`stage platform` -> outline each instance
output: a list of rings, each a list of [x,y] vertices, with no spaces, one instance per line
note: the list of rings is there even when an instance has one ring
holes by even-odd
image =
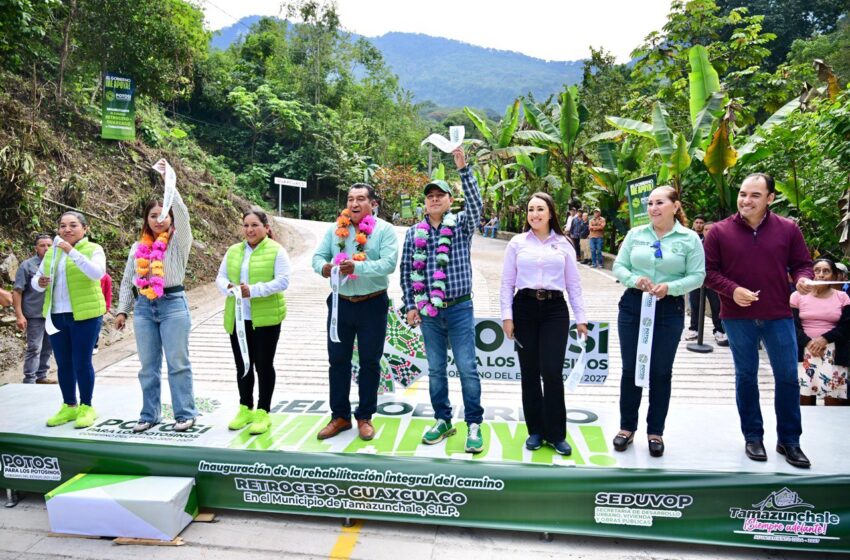
[[[198,394],[197,403],[202,415],[190,432],[175,433],[171,419],[140,435],[130,432],[141,404],[137,387],[100,385],[94,395],[99,418],[91,428],[76,430],[72,424],[48,429],[43,423],[60,405],[58,389],[47,386],[6,385],[0,388],[0,407],[6,412],[0,422],[1,487],[45,493],[78,473],[95,473],[195,477],[200,507],[276,512],[466,526],[828,552],[850,552],[850,439],[841,427],[847,425],[847,408],[804,408],[804,449],[814,465],[809,471],[792,468],[774,450],[774,421],[771,410],[764,410],[769,461],[758,464],[745,458],[735,406],[674,406],[667,421],[665,457],[650,458],[643,431],[626,453],[615,453],[609,444],[617,430],[618,413],[615,406],[568,407],[568,440],[574,451],[571,457],[562,457],[545,447],[532,453],[523,447],[527,433],[519,408],[487,406],[484,425],[485,451],[475,456],[464,453],[465,425],[459,421],[457,435],[433,447],[421,444],[421,436],[433,421],[429,404],[390,394],[380,397],[379,411],[373,420],[377,435],[371,443],[358,440],[355,428],[323,442],[314,437],[330,418],[326,400],[288,398],[274,402],[271,432],[256,437],[226,429],[238,403],[236,394]],[[279,387],[278,396],[289,396]]]

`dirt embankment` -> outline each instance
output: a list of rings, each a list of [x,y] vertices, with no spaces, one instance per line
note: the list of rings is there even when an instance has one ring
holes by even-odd
[[[88,216],[91,229],[90,238],[103,246],[107,256],[107,268],[114,281],[114,305],[129,247],[138,237],[142,223],[141,211],[149,199],[163,192],[162,179],[150,168],[159,158],[166,157],[177,173],[177,186],[191,213],[194,244],[186,276],[186,287],[191,288],[213,281],[225,248],[240,238],[240,213],[251,204],[233,193],[229,185],[220,185],[201,162],[207,156],[197,148],[179,150],[187,156],[181,157],[176,150],[151,147],[142,142],[119,142],[101,139],[97,112],[53,101],[47,86],[36,88],[17,77],[4,73],[0,79],[0,151],[0,191],[0,287],[10,289],[18,263],[32,256],[32,237],[39,232],[53,233],[59,217],[67,208],[78,209]],[[14,313],[9,308],[0,310],[0,371],[21,360],[23,340],[15,327]]]

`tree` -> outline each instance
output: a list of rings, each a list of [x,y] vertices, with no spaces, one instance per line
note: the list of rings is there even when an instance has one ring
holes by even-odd
[[[181,0],[147,0],[143,2],[117,2],[113,0],[77,0],[77,16],[72,25],[71,36],[75,46],[70,59],[83,79],[101,75],[107,71],[127,74],[134,78],[138,93],[148,95],[157,100],[166,101],[189,96],[195,64],[206,56],[210,36],[203,26],[203,13],[199,8]]]
[[[284,133],[292,131],[300,131],[302,127],[302,120],[305,116],[298,101],[280,99],[273,93],[268,85],[262,85],[253,92],[247,91],[244,87],[240,86],[231,91],[227,99],[239,119],[251,132],[251,163],[254,163],[257,140],[263,134],[273,132]]]
[[[850,3],[846,0],[715,0],[721,13],[725,14],[737,8],[746,8],[750,14],[764,17],[762,25],[765,31],[774,34],[776,38],[771,44],[771,54],[765,58],[765,68],[771,71],[786,60],[786,56],[792,48],[794,41],[818,36],[832,32],[838,27],[840,18],[850,10]]]

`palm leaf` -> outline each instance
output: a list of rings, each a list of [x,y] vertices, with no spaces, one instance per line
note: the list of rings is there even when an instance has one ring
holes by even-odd
[[[706,48],[701,45],[694,45],[689,51],[689,59],[691,70],[689,74],[690,96],[690,115],[692,124],[696,127],[698,117],[705,106],[710,96],[720,91],[720,83],[718,75],[709,60]]]
[[[476,127],[488,143],[492,146],[496,145],[494,136],[492,132],[484,119],[481,118],[468,107],[464,107],[464,112]]]

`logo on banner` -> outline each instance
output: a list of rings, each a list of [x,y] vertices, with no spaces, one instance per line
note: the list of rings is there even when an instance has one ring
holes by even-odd
[[[677,494],[623,493],[619,492],[598,492],[595,497],[594,519],[597,523],[606,524],[640,526],[651,527],[655,517],[672,518],[682,518],[683,510],[692,505],[694,501],[692,495]]]
[[[796,492],[786,487],[772,493],[749,508],[730,508],[730,519],[742,520],[742,528],[734,533],[753,536],[753,540],[816,544],[824,540],[838,540],[839,538],[828,535],[829,528],[839,524],[841,517],[828,511],[817,511],[815,506],[801,498]]]
[[[2,461],[3,475],[9,479],[50,480],[61,480],[61,471],[58,458],[3,453],[0,459]]]

